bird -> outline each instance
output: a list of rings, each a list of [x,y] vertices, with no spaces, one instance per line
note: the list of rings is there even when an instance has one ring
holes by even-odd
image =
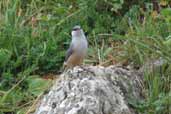
[[[76,66],[78,66],[82,65],[84,59],[87,54],[88,44],[88,42],[83,30],[79,25],[75,25],[77,26],[74,26],[71,33],[72,39],[68,50],[67,50],[64,62],[64,69],[68,69],[73,68]]]

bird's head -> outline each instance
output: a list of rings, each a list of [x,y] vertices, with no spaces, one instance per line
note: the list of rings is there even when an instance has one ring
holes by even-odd
[[[74,26],[71,33],[72,35],[72,37],[82,37],[80,36],[84,35],[84,33],[80,26],[79,25],[75,25],[77,26]]]

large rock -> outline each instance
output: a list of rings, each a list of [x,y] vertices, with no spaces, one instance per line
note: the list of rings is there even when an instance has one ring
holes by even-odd
[[[56,82],[50,90],[48,94],[44,95],[43,99],[41,100],[39,105],[35,113],[36,114],[135,114],[134,110],[129,107],[129,103],[130,99],[132,99],[137,100],[141,98],[141,80],[139,75],[135,72],[131,70],[125,69],[121,67],[117,66],[112,66],[105,68],[106,67],[95,66],[91,66],[89,67],[83,67],[85,68],[76,67],[72,70],[69,70],[61,75],[59,80],[56,81]]]

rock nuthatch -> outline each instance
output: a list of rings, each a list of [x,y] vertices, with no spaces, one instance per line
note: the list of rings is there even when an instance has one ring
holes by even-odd
[[[86,56],[88,47],[88,43],[85,35],[83,31],[80,26],[76,26],[74,27],[73,28],[71,33],[72,37],[72,41],[71,41],[69,49],[67,51],[65,59],[64,66],[66,68],[73,68],[74,66],[81,65],[85,56]]]

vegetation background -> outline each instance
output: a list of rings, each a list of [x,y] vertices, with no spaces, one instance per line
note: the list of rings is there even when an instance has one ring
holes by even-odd
[[[138,69],[149,60],[155,60],[162,59],[165,63],[159,70],[151,72],[145,72],[145,77],[143,91],[144,100],[138,101],[130,100],[129,104],[137,110],[137,113],[148,114],[171,114],[171,42],[171,4],[170,0],[90,0],[0,0],[0,114],[27,114],[34,109],[34,105],[36,101],[52,83],[54,77],[52,74],[58,74],[63,63],[65,51],[68,47],[70,40],[70,32],[72,27],[78,24],[82,26],[88,38],[89,44],[88,56],[85,61],[85,64],[94,65],[100,65],[107,66],[112,64],[121,63],[124,65],[131,65],[136,69]]]

